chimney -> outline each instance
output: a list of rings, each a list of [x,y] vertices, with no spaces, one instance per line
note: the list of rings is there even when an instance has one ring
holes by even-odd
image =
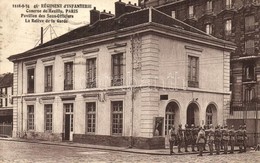
[[[120,0],[116,2],[115,3],[115,16],[116,18],[124,14],[125,12],[125,5],[127,5],[123,2],[121,2],[121,0]]]
[[[109,18],[114,16],[113,13],[112,15],[110,11],[107,13],[105,9],[104,11],[100,13],[100,19],[104,19]]]
[[[90,24],[92,24],[99,20],[100,18],[100,11],[96,10],[96,7],[95,7],[91,10],[90,11]]]
[[[128,4],[126,4],[126,12],[131,12],[141,9],[141,7],[137,6],[135,2],[134,6],[133,4],[131,4],[130,0]]]

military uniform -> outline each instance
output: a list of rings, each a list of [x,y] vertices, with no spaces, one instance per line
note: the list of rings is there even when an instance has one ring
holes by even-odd
[[[173,150],[173,145],[176,143],[177,137],[175,130],[175,129],[173,126],[169,131],[169,138],[170,150],[170,154],[174,153]]]
[[[237,142],[239,146],[239,153],[242,153],[243,151],[242,147],[244,143],[244,138],[243,133],[242,126],[240,126],[238,131],[236,132],[237,138]]]
[[[192,136],[191,134],[192,138],[191,137],[192,141],[191,139],[192,150],[194,153],[195,149],[194,150],[195,147],[198,134],[198,129],[193,126],[195,125],[192,125],[191,132]],[[198,148],[197,149],[198,151]]]
[[[204,129],[200,128],[200,130],[198,134],[198,136],[196,142],[198,146],[199,150],[199,156],[202,156],[204,148],[204,145],[206,141],[206,137]]]
[[[247,145],[247,141],[248,137],[247,136],[246,125],[244,125],[243,128],[243,140],[244,138],[243,144],[244,150],[242,151],[246,152]]]
[[[222,131],[222,140],[224,147],[224,154],[227,154],[228,148],[229,137],[229,133],[227,129],[227,126],[224,126],[224,129]]]
[[[221,138],[221,132],[219,126],[217,126],[215,132],[214,136],[214,140],[216,152],[216,154],[220,154],[220,150]]]
[[[178,150],[179,154],[181,152],[181,148],[183,141],[184,137],[183,136],[183,132],[182,127],[180,124],[179,127],[177,131],[177,138]]]
[[[234,127],[232,124],[230,131],[229,129],[230,143],[231,149],[230,153],[234,153],[234,149],[235,141],[236,134],[234,128]]]
[[[214,139],[214,133],[215,133],[212,127],[212,125],[210,125],[210,127],[207,131],[206,129],[207,137],[207,142],[209,147],[210,155],[214,154],[213,153],[213,149]]]
[[[188,152],[188,148],[187,150],[189,144],[191,144],[192,139],[192,135],[191,131],[188,127],[188,125],[185,125],[184,138],[185,148],[185,152]]]

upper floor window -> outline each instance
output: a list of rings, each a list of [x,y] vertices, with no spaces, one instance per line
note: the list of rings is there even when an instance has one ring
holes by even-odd
[[[34,105],[28,105],[27,108],[27,129],[30,130],[34,130]]]
[[[230,20],[226,20],[225,23],[225,35],[227,36],[231,35],[232,29],[232,21]]]
[[[87,124],[86,123],[87,129],[86,127],[87,133],[95,133],[96,127],[96,103],[94,102],[89,102],[87,103],[86,104],[86,113],[87,113],[86,118],[86,122]]]
[[[255,29],[255,16],[253,15],[249,15],[251,16],[246,16],[245,19],[245,31],[247,32],[256,30]]]
[[[226,7],[225,5],[226,9],[231,9],[232,7],[232,0],[226,0]]]
[[[246,88],[244,91],[244,101],[247,102],[252,102],[252,100],[255,96],[255,89],[253,88]]]
[[[122,53],[118,54],[112,55],[112,86],[119,86],[123,85],[123,54]]]
[[[35,77],[34,72],[34,68],[30,68],[32,69],[28,69],[27,72],[27,92],[30,93],[34,93],[34,86],[35,82],[34,84]]]
[[[212,34],[212,24],[207,24],[206,27],[206,33],[210,35]]]
[[[255,66],[252,64],[248,64],[250,65],[246,65],[244,68],[244,79],[247,80],[254,80],[255,78]]]
[[[251,55],[255,53],[255,44],[254,40],[247,40],[245,43],[245,51],[247,55]]]
[[[176,18],[176,11],[171,11],[171,14],[172,18]]]
[[[53,87],[53,66],[46,66],[45,69],[45,92],[49,92],[52,91]]]
[[[123,130],[123,101],[112,101],[111,105],[112,107],[112,134],[115,135],[121,135]]]
[[[206,11],[207,13],[211,13],[213,11],[212,4],[212,0],[208,0],[206,6]]]
[[[87,80],[86,78],[87,82],[86,84],[87,88],[95,88],[96,86],[96,58],[91,58],[93,59],[88,59],[86,60],[86,64]]]
[[[64,90],[72,90],[73,88],[73,62],[68,62],[64,64]]]
[[[199,58],[197,57],[192,56],[188,56],[188,86],[191,87],[198,87],[198,85],[199,79],[198,81],[199,73]]]
[[[44,104],[45,112],[45,130],[48,131],[52,131],[52,123],[53,119],[52,112],[52,104],[46,104],[45,106]]]
[[[192,5],[193,6],[189,6],[189,11],[188,9],[189,13],[188,11],[189,17],[190,18],[194,18],[194,6]]]

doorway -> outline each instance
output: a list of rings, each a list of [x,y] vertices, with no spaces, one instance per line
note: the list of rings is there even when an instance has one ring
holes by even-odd
[[[67,140],[72,141],[73,133],[73,104],[64,104],[64,140]]]
[[[187,109],[187,121],[186,125],[187,123],[190,127],[193,123],[195,126],[199,126],[200,125],[199,120],[199,109],[197,104],[196,103],[193,103],[189,104],[189,105]]]

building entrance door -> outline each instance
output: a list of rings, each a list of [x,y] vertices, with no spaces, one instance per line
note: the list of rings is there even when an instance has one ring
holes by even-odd
[[[73,131],[73,104],[64,104],[64,140],[67,140],[72,141]]]
[[[188,106],[187,111],[187,123],[190,127],[193,123],[196,127],[197,126],[199,125],[199,109],[197,105],[198,104],[192,103]]]

